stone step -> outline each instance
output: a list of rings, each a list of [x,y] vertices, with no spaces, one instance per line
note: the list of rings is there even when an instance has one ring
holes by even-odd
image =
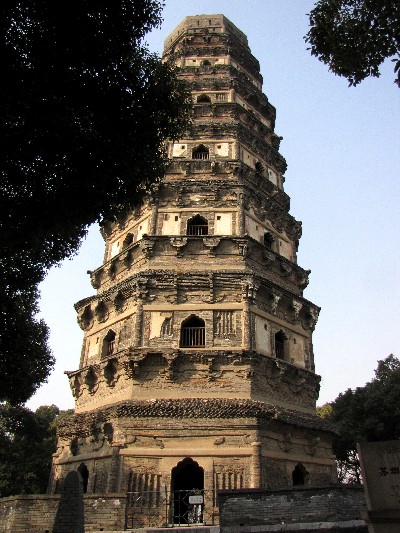
[[[185,526],[161,528],[141,528],[122,530],[98,530],[91,532],[94,533],[155,533],[219,533],[220,529],[220,526],[207,526],[199,525],[197,526]]]

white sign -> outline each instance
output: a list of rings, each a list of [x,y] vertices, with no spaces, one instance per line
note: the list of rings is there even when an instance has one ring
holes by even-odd
[[[196,504],[203,504],[203,496],[201,495],[193,495],[189,496],[189,504],[193,505]]]

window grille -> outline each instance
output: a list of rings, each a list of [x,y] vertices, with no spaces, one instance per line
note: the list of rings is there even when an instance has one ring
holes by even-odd
[[[181,347],[201,347],[205,345],[205,327],[186,327],[182,329],[182,342]]]
[[[180,347],[205,347],[205,322],[200,317],[192,316],[182,323],[181,334]]]
[[[108,356],[113,354],[114,353],[115,345],[115,341],[114,339],[110,341],[109,341],[107,345],[107,350],[106,355]]]
[[[194,236],[208,235],[208,220],[203,217],[197,214],[196,216],[188,220],[187,225],[187,235]]]
[[[205,145],[200,145],[199,147],[193,150],[192,154],[192,158],[198,160],[205,160],[209,159],[209,149],[204,146]]]

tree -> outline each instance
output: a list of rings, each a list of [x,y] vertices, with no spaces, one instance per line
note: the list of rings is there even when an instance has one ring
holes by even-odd
[[[23,493],[29,494],[46,492],[51,465],[52,455],[56,449],[56,420],[66,412],[61,411],[54,405],[39,407],[35,412],[20,406],[14,407],[4,403],[0,408],[0,497]]]
[[[6,0],[0,4],[0,76],[1,143],[0,154],[0,224],[1,238],[0,255],[1,342],[0,362],[7,370],[0,394],[0,400],[25,401],[49,373],[54,361],[47,345],[47,327],[35,318],[37,307],[37,286],[49,267],[74,254],[91,223],[111,219],[122,209],[133,208],[162,176],[166,165],[165,140],[178,138],[188,121],[190,110],[189,90],[176,77],[172,64],[163,63],[143,45],[143,36],[161,22],[161,3],[156,0],[83,0],[79,2],[42,0]]]
[[[400,438],[400,361],[392,353],[386,359],[379,361],[375,374],[375,378],[365,385],[354,390],[350,389],[339,395],[336,400],[319,408],[318,414],[336,424],[341,435],[333,440],[333,450],[336,456],[340,481],[355,483],[361,483],[361,473],[356,446],[357,442],[391,440]]]
[[[336,74],[347,78],[350,85],[356,85],[369,76],[380,77],[379,67],[386,58],[393,58],[396,76],[395,83],[400,86],[400,4],[398,0],[318,0],[314,8],[309,15],[310,27],[305,39],[310,45],[311,54],[329,66],[330,70]]]
[[[0,347],[0,364],[3,375],[2,386],[0,390],[0,400],[6,399],[14,404],[25,400],[33,394],[38,385],[45,380],[53,364],[53,357],[48,346],[48,329],[43,320],[36,320],[35,315],[37,308],[38,291],[35,284],[23,286],[16,280],[12,286],[12,273],[4,267],[8,264],[0,256],[0,270],[2,274],[0,282],[0,308],[1,324]]]

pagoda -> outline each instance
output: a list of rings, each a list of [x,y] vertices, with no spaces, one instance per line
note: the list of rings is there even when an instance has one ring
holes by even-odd
[[[186,491],[212,503],[197,511],[197,521],[208,521],[215,511],[215,491],[222,489],[259,488],[287,488],[296,485],[326,485],[337,481],[331,446],[333,430],[315,414],[320,378],[315,372],[312,337],[320,309],[302,296],[310,273],[297,264],[296,257],[302,225],[289,214],[290,200],[283,187],[286,163],[279,151],[281,138],[274,132],[276,111],[262,91],[262,79],[258,61],[251,53],[246,36],[223,15],[188,16],[165,40],[164,59],[173,61],[179,68],[179,77],[190,84],[194,104],[192,124],[182,139],[168,144],[170,164],[156,191],[133,211],[122,213],[117,222],[102,226],[105,250],[104,263],[89,274],[96,293],[75,304],[84,337],[79,369],[67,373],[75,400],[75,414],[60,421],[58,447],[54,459],[50,492],[56,492],[69,470],[80,470],[87,493],[151,493],[156,506],[170,498],[170,523],[184,523],[174,492]],[[196,504],[185,502],[186,522],[196,521],[187,514]]]

